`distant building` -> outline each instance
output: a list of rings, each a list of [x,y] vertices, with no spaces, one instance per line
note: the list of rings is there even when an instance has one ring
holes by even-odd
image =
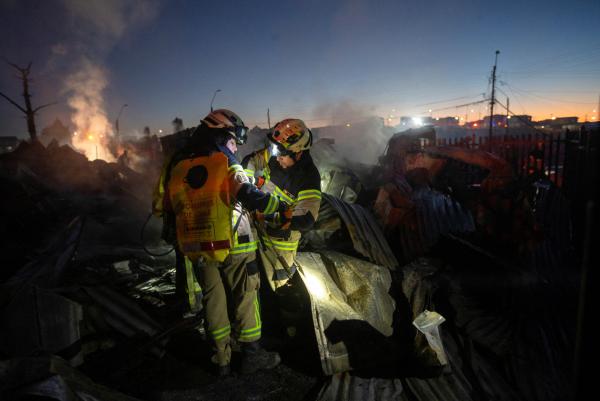
[[[482,120],[475,120],[477,121],[472,121],[465,123],[465,127],[475,129],[484,128],[484,121]]]
[[[506,127],[508,119],[506,115],[493,115],[492,118],[492,122],[493,122],[492,126],[495,128]],[[483,127],[485,128],[489,128],[490,124],[490,116],[487,116],[483,118]],[[513,120],[511,116],[510,121],[511,124]]]
[[[433,125],[437,127],[459,126],[459,120],[455,117],[436,117],[433,121]]]
[[[573,125],[578,123],[578,117],[555,117],[555,118],[543,120],[535,122],[536,127],[542,127],[540,126],[555,128],[561,128],[567,125]]]
[[[532,116],[528,115],[515,115],[510,117],[509,122],[508,120],[509,127],[513,128],[528,127],[533,127]]]
[[[16,136],[0,136],[0,153],[6,153],[14,151],[18,145],[20,141]]]

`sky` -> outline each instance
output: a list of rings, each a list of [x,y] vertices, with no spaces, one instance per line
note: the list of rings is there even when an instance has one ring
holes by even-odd
[[[75,130],[82,127],[113,127],[120,111],[120,131],[125,134],[140,133],[146,125],[155,133],[172,131],[171,122],[176,116],[182,118],[185,126],[194,126],[209,111],[211,99],[218,88],[213,106],[234,109],[249,126],[267,126],[267,108],[273,123],[287,117],[302,118],[312,127],[356,121],[370,115],[378,115],[397,125],[399,116],[463,116],[472,121],[488,113],[485,102],[463,106],[489,97],[491,72],[496,49],[500,51],[497,70],[497,99],[504,104],[509,97],[513,113],[533,115],[534,119],[579,115],[580,120],[598,118],[600,89],[600,0],[542,1],[404,1],[328,0],[278,1],[91,0],[0,0],[0,92],[22,104],[20,81],[7,61],[24,67],[31,61],[33,106],[58,102],[40,111],[37,119],[38,131],[58,117]],[[28,136],[22,113],[0,97],[0,135]]]

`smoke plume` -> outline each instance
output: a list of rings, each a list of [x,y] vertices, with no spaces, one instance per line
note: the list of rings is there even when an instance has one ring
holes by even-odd
[[[69,23],[73,30],[73,39],[68,43],[56,44],[52,53],[59,56],[69,53],[73,68],[65,80],[64,91],[68,98],[67,102],[72,109],[71,120],[75,126],[77,134],[73,138],[74,146],[85,153],[88,159],[100,158],[112,162],[116,155],[111,154],[109,147],[113,131],[105,106],[104,91],[109,84],[110,75],[105,65],[106,57],[116,44],[158,16],[159,4],[158,0],[113,0],[93,1],[63,0],[63,4],[67,12]]]
[[[84,152],[88,159],[100,158],[109,161],[114,161],[114,157],[108,150],[108,144],[109,138],[112,133],[112,129],[106,114],[104,105],[103,92],[108,84],[107,73],[103,68],[93,64],[90,60],[83,58],[77,70],[68,77],[65,82],[65,89],[69,94],[68,103],[72,110],[71,120],[76,128],[76,134],[73,138],[73,145],[78,149]]]
[[[376,164],[394,130],[385,126],[383,118],[376,117],[376,112],[374,107],[347,100],[341,102],[320,104],[313,113],[313,118],[324,123],[329,126],[313,129],[317,138],[334,138],[337,156],[341,159],[351,163]]]

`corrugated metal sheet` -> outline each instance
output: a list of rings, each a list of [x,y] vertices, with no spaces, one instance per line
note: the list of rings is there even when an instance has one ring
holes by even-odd
[[[136,302],[106,286],[101,286],[91,287],[82,287],[85,291],[103,311],[103,317],[108,325],[117,331],[128,337],[133,337],[139,335],[153,337],[160,333],[163,329],[160,325],[145,312]],[[163,348],[155,347],[151,350],[157,355],[162,356],[164,352]]]
[[[138,401],[139,399],[131,397],[94,382],[89,378],[72,367],[64,360],[56,356],[17,358],[0,362],[0,382],[3,386],[0,390],[0,398],[12,400],[39,399],[66,401]]]
[[[395,302],[388,293],[391,285],[391,275],[388,269],[351,256],[329,251],[321,254],[306,252],[298,252],[296,259],[299,273],[310,295],[313,320],[322,367],[325,374],[334,374],[362,366],[352,366],[347,346],[342,339],[334,339],[331,333],[334,321],[350,321],[362,324],[378,331],[382,337],[392,336],[392,324]]]
[[[416,206],[416,225],[410,224],[401,224],[398,228],[399,233],[397,237],[400,244],[405,261],[410,261],[423,254],[438,241],[439,237],[451,233],[462,233],[475,231],[474,219],[471,213],[451,197],[429,188],[421,188],[412,193],[411,200]]]
[[[378,400],[401,401],[408,400],[403,392],[403,387],[400,379],[364,378],[353,376],[348,373],[341,373],[333,376],[321,390],[316,401],[361,401]]]
[[[330,195],[323,193],[323,200],[333,207],[341,217],[349,232],[355,250],[376,264],[382,265],[394,271],[399,265],[380,227],[371,213],[360,205],[347,203]]]
[[[77,217],[72,220],[70,224],[58,232],[40,253],[38,257],[21,268],[8,280],[2,286],[16,292],[28,285],[34,285],[44,288],[52,288],[58,286],[78,246],[83,226],[83,222],[81,218]]]
[[[5,307],[0,313],[0,325],[4,326],[0,333],[0,349],[4,354],[12,356],[25,356],[38,352],[57,353],[66,349],[80,340],[80,322],[83,318],[82,306],[50,290],[40,288],[36,286],[27,286],[24,290],[18,292],[10,304]],[[80,363],[81,359],[77,358],[70,361],[74,364]],[[77,355],[69,355],[68,358],[72,358]]]

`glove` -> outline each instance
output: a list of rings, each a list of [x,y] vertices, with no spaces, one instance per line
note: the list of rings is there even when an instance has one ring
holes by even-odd
[[[256,178],[255,179],[254,185],[258,188],[260,189],[264,184],[265,182],[265,178],[261,176],[260,176]]]
[[[288,230],[290,227],[292,221],[293,209],[289,208],[282,212],[278,212],[280,216],[280,222],[281,226],[280,228],[284,230]]]
[[[265,223],[269,226],[273,228],[284,230],[288,230],[290,226],[293,210],[288,208],[287,210],[266,215],[257,211],[256,216],[257,221],[261,223]]]

